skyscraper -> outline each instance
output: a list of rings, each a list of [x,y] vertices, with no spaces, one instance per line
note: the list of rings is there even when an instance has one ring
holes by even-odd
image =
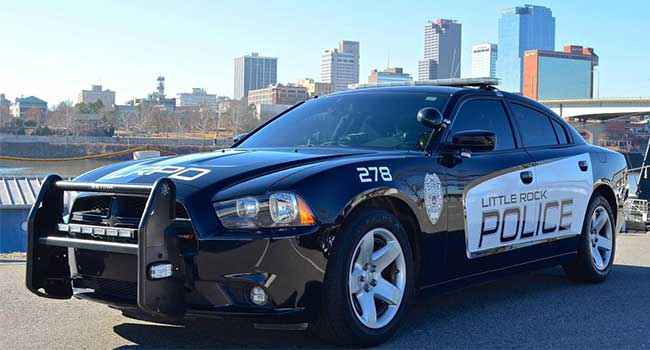
[[[563,51],[530,50],[525,52],[523,64],[523,95],[537,100],[554,99],[589,99],[593,97],[594,75],[594,69],[599,63],[599,58],[591,48],[574,45],[566,45]]]
[[[554,50],[555,44],[555,20],[550,9],[542,6],[527,5],[504,10],[499,20],[498,58],[497,63],[497,76],[500,80],[499,87],[505,91],[522,92],[522,80],[523,58],[525,50]]]
[[[323,52],[321,60],[321,81],[332,84],[332,91],[339,91],[347,89],[349,84],[357,84],[359,81],[359,61],[360,55],[359,42],[353,41],[348,41],[344,40],[339,42],[338,48],[327,49]]]
[[[267,87],[267,86],[277,83],[277,58],[259,56],[258,52],[235,58],[234,61],[234,99],[241,99],[247,96],[249,91]]]
[[[490,78],[496,78],[497,47],[497,45],[492,43],[483,43],[472,46],[472,77],[479,78],[489,77]]]
[[[418,62],[418,76],[419,80],[458,78],[460,77],[461,47],[461,37],[462,25],[457,21],[446,19],[438,19],[432,22],[428,22],[425,26],[424,51],[424,59]]]

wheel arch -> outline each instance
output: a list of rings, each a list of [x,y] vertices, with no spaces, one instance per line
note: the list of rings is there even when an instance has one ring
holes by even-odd
[[[618,201],[616,195],[614,191],[610,185],[606,183],[601,181],[602,182],[598,182],[594,185],[594,189],[591,196],[590,201],[598,195],[602,195],[606,199],[609,204],[614,216],[614,221],[617,222],[619,215]]]
[[[388,189],[369,192],[355,199],[348,204],[337,221],[342,226],[364,210],[371,208],[387,210],[394,215],[404,227],[408,237],[411,246],[414,259],[417,279],[420,274],[420,266],[422,247],[422,231],[420,223],[415,211],[408,202],[408,200],[400,197],[395,189]]]

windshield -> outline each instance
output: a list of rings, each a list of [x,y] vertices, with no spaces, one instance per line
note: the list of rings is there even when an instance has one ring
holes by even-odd
[[[431,131],[416,120],[417,111],[426,107],[432,107],[442,111],[449,97],[448,93],[402,92],[376,92],[368,93],[362,92],[327,96],[308,101],[276,119],[244,140],[238,147],[245,148],[272,147],[339,147],[411,150],[420,150]]]

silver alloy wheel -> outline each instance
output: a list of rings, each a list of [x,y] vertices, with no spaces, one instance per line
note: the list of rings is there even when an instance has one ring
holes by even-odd
[[[386,326],[397,314],[403,298],[406,286],[406,264],[403,250],[399,242],[393,233],[384,228],[376,228],[366,233],[356,246],[349,271],[349,294],[355,315],[360,322],[368,328],[377,329]]]
[[[603,272],[609,264],[612,257],[613,243],[613,229],[609,214],[603,206],[597,206],[593,213],[590,224],[589,238],[589,242],[591,249],[592,260],[596,269]]]

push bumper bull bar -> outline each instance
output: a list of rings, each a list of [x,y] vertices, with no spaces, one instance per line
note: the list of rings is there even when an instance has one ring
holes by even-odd
[[[137,306],[143,311],[157,317],[174,318],[181,318],[186,312],[184,296],[184,278],[181,271],[182,258],[173,224],[175,219],[176,191],[175,185],[169,178],[162,178],[151,186],[144,185],[87,183],[64,181],[58,175],[50,175],[44,180],[41,190],[28,216],[28,240],[26,285],[28,289],[39,296],[62,299],[70,298],[73,294],[68,256],[70,248],[92,250],[137,255]],[[148,196],[145,208],[137,230],[138,244],[75,238],[60,234],[63,218],[64,195],[65,191],[94,192],[117,194],[144,195]],[[170,275],[156,276],[152,272],[152,267],[158,266],[172,267]]]

